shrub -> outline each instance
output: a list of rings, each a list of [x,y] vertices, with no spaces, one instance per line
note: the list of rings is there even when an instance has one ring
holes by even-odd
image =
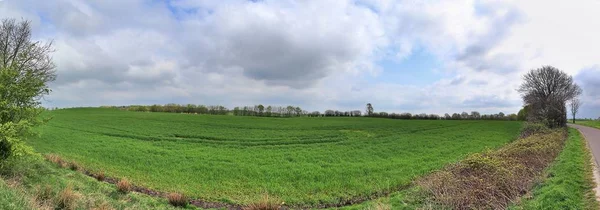
[[[80,170],[81,168],[81,166],[77,163],[73,161],[68,164],[68,165],[71,170],[76,171]]]
[[[40,201],[44,201],[49,200],[54,197],[54,193],[52,187],[49,185],[45,185],[44,187],[38,186],[36,188],[35,194],[37,199]]]
[[[71,186],[68,186],[58,194],[57,202],[58,208],[63,209],[72,210],[70,209],[75,209],[77,204],[77,199],[80,197],[73,191]]]
[[[116,184],[116,186],[119,192],[126,193],[130,192],[132,188],[132,186],[130,182],[127,179],[123,178]]]
[[[242,208],[245,210],[276,210],[280,208],[284,203],[279,199],[275,197],[271,197],[267,194],[266,194],[257,202],[249,205],[249,206]]]
[[[46,154],[45,157],[48,161],[52,162],[60,166],[61,167],[66,168],[68,165],[68,163],[62,159],[59,155],[55,154]]]
[[[188,198],[184,195],[180,193],[169,193],[166,197],[169,203],[170,204],[177,207],[186,207],[189,202]]]
[[[365,209],[370,210],[390,210],[392,209],[390,204],[379,202],[376,203],[372,205]]]
[[[521,138],[525,138],[529,136],[537,133],[541,134],[550,132],[551,131],[545,124],[541,123],[536,123],[526,122],[528,123],[524,123],[523,127],[521,130]]]
[[[92,176],[97,179],[99,181],[104,181],[105,179],[105,175],[103,171],[101,171],[97,173]]]
[[[523,195],[532,188],[537,178],[542,175],[543,171],[559,154],[565,139],[563,130],[542,134],[535,134],[523,139],[518,140],[496,151],[487,151],[483,153],[471,155],[461,162],[448,166],[442,170],[425,177],[417,181],[417,185],[430,194],[430,202],[439,205],[446,206],[452,209],[506,209],[512,201]]]
[[[93,208],[93,210],[114,210],[114,209],[109,203],[105,202],[104,202],[97,207]]]

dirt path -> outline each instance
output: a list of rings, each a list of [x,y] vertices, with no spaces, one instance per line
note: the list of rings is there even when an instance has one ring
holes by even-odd
[[[598,167],[600,162],[600,130],[598,129],[580,125],[573,124],[569,124],[569,126],[578,129],[587,141],[593,157],[594,167],[594,172],[593,176],[596,183],[595,191],[596,193],[596,200],[600,201],[600,171]]]

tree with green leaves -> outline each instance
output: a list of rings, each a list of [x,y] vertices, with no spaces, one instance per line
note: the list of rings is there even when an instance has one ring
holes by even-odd
[[[259,116],[263,116],[263,114],[265,107],[261,104],[260,104],[256,107],[258,108]]]
[[[525,121],[527,120],[527,116],[529,111],[529,105],[524,106],[521,110],[520,109],[517,115],[517,120],[521,121]]]
[[[23,155],[32,150],[23,143],[23,139],[33,134],[31,128],[41,123],[39,115],[43,109],[40,102],[42,97],[50,93],[49,83],[56,79],[55,67],[50,55],[53,51],[52,42],[31,41],[31,23],[28,21],[17,21],[14,19],[5,19],[1,21],[0,30],[0,160],[5,160],[10,157]]]

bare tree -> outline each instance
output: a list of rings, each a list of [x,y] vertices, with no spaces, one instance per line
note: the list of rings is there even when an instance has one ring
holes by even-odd
[[[573,78],[555,67],[549,66],[544,66],[540,68],[531,70],[523,77],[524,81],[518,90],[521,94],[525,104],[530,106],[531,109],[529,113],[528,120],[543,122],[550,127],[557,127],[566,126],[567,119],[566,102],[580,95],[582,91],[580,87],[574,83]]]
[[[573,118],[572,120],[574,124],[575,122],[576,115],[579,109],[582,104],[582,103],[578,98],[574,98],[570,101],[569,106],[570,104],[570,110]]]

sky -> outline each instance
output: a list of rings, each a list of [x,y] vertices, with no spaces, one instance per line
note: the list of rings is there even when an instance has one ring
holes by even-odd
[[[517,113],[523,104],[517,90],[525,72],[546,65],[552,65],[573,76],[583,90],[580,117],[600,118],[600,11],[600,0],[522,0],[518,1],[430,0],[213,0],[0,0],[0,18],[14,18],[32,21],[34,40],[54,41],[57,80],[50,84],[52,93],[44,98],[43,106],[52,107],[179,103],[186,104],[223,105],[227,107],[262,104],[269,105],[294,105],[310,111],[339,110],[365,110],[365,103],[372,103],[375,111],[443,114],[466,111],[478,111],[482,113]]]

